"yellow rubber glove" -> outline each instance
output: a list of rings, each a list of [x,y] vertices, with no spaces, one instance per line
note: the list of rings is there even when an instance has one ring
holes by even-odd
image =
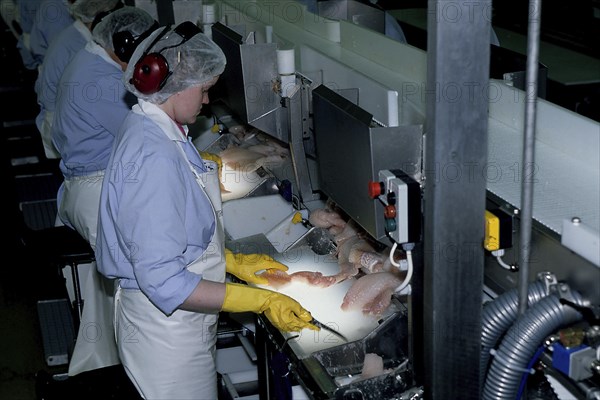
[[[301,306],[298,302],[291,298],[280,293],[264,289],[256,288],[241,284],[230,283],[226,283],[226,292],[222,310],[228,312],[246,312],[263,313],[275,327],[281,331],[289,332],[292,331],[299,331],[305,328],[313,330],[319,330],[321,329],[308,322],[312,320],[311,314]]]
[[[199,153],[202,159],[214,161],[219,167],[220,169],[222,166],[222,161],[221,157],[216,154],[208,152],[202,151],[199,152]]]
[[[221,176],[222,166],[222,161],[221,157],[213,153],[201,151],[199,153],[202,159],[207,160],[213,161],[218,165],[218,169],[219,177]]]
[[[288,267],[276,261],[271,257],[264,254],[235,254],[226,248],[225,253],[226,271],[247,282],[255,284],[268,284],[268,280],[264,277],[256,275],[257,271],[273,269],[283,271],[287,271]]]

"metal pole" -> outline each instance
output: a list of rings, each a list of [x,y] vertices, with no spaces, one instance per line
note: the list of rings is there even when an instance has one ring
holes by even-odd
[[[541,0],[530,0],[528,35],[528,43],[526,71],[525,102],[525,118],[522,165],[521,171],[522,183],[521,192],[520,247],[520,261],[518,286],[519,300],[519,315],[523,314],[527,308],[529,268],[529,261],[531,249],[532,212],[533,204],[533,193],[535,178],[534,149],[536,121],[538,64],[539,54],[539,44],[541,13]]]
[[[483,247],[486,182],[482,170],[487,163],[489,102],[485,89],[489,84],[490,38],[490,20],[491,0],[472,2],[457,2],[445,0],[430,0],[428,4],[427,108],[425,159],[423,309],[423,323],[424,385],[429,400],[468,399],[479,400],[479,360],[481,341],[481,299],[483,288],[484,251]]]

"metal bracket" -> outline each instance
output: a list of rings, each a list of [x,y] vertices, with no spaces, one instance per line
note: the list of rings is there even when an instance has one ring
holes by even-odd
[[[573,294],[569,285],[563,282],[552,285],[548,288],[550,289],[550,293],[552,293],[559,297],[559,299],[563,299],[573,304],[579,305],[579,300],[573,296]]]
[[[241,333],[237,333],[236,335],[243,348],[248,356],[251,360],[252,362],[256,362],[257,360],[257,355],[254,346],[245,335]]]
[[[314,193],[312,188],[304,144],[305,132],[308,132],[308,123],[310,116],[308,99],[311,94],[311,83],[301,77],[299,79],[300,83],[297,89],[292,93],[290,97],[283,98],[284,105],[288,112],[289,144],[295,178],[298,191],[298,195],[302,201],[318,200],[320,198],[318,194]]]
[[[551,272],[545,271],[546,272],[541,272],[537,274],[537,279],[541,282],[545,284],[545,292],[548,296],[552,291],[551,287],[556,286],[558,282],[555,275]]]

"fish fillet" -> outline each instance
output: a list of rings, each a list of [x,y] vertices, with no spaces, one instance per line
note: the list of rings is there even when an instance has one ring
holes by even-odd
[[[223,164],[228,166],[233,169],[242,170],[248,172],[258,169],[261,166],[257,164],[257,161],[264,157],[264,155],[238,146],[231,146],[224,150],[219,154]]]
[[[338,263],[343,264],[341,263],[346,263],[350,262],[350,253],[354,245],[360,242],[361,239],[356,236],[353,236],[343,241],[342,243],[338,243],[337,251]]]
[[[247,195],[266,179],[258,174],[257,170],[262,167],[273,168],[278,166],[286,161],[286,156],[275,153],[267,155],[242,147],[236,146],[231,146],[219,153],[223,164],[221,172],[221,186],[222,200],[226,201],[243,197]]]
[[[327,209],[317,209],[312,211],[309,217],[309,221],[313,226],[321,228],[336,228],[341,231],[345,227],[346,223],[339,214],[331,210]]]
[[[377,253],[371,245],[365,239],[360,239],[354,243],[353,243],[348,255],[348,259],[350,263],[366,268],[370,272],[374,272],[381,271],[383,267],[384,258],[382,254]]]
[[[373,353],[366,353],[361,373],[361,378],[366,379],[381,375],[384,373],[384,367],[383,358]]]
[[[259,275],[264,277],[269,281],[268,285],[278,290],[279,289],[287,285],[293,281],[308,284],[314,286],[325,288],[330,286],[336,283],[336,279],[335,276],[323,276],[322,272],[308,271],[300,271],[290,274],[284,271],[276,270],[268,270]]]
[[[391,297],[395,290],[404,280],[404,273],[381,272],[378,272],[365,275],[356,280],[344,297],[341,307],[342,310],[360,310],[365,314],[380,315],[390,305]]]
[[[340,271],[338,274],[332,276],[335,278],[335,283],[338,283],[343,281],[358,274],[359,270],[354,264],[350,263],[339,263]]]
[[[287,157],[289,155],[289,151],[283,147],[275,144],[272,142],[265,142],[264,144],[260,144],[249,146],[248,150],[268,156],[273,155],[278,155],[283,157]]]
[[[352,237],[358,236],[358,230],[354,224],[353,222],[348,222],[344,227],[344,229],[338,234],[334,236],[334,241],[339,245],[346,240]]]
[[[252,139],[257,136],[258,131],[255,129],[241,125],[236,125],[229,128],[229,132],[235,136],[239,140],[243,142],[248,141]]]

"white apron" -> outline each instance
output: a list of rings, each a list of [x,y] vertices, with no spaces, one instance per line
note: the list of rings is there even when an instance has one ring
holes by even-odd
[[[74,349],[70,359],[68,373],[70,377],[83,372],[119,364],[120,360],[114,337],[113,316],[113,305],[114,281],[106,278],[97,271],[95,263],[78,265],[81,293],[84,304],[80,324]],[[95,248],[100,193],[103,177],[103,172],[97,172],[93,175],[73,178],[65,180],[59,192],[60,199],[59,216],[63,221],[67,221],[78,232]],[[69,293],[73,300],[72,286],[67,278]],[[70,276],[70,269],[68,266],[65,271],[65,276]]]
[[[123,289],[118,286],[115,296],[115,333],[123,366],[142,397],[149,400],[172,399],[217,400],[217,382],[215,358],[216,335],[218,314],[206,314],[177,310],[168,317],[154,306],[140,290],[132,289]],[[190,166],[199,184],[211,202],[215,213],[216,225],[215,232],[205,252],[187,267],[190,271],[204,275],[203,279],[219,282],[225,282],[225,266],[222,252],[224,240],[220,191],[217,164],[211,161],[204,161],[209,171],[200,175]]]

